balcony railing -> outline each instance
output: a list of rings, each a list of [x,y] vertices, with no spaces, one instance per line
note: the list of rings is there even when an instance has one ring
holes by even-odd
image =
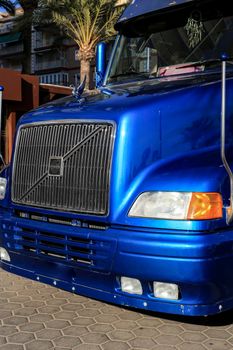
[[[4,56],[17,54],[25,52],[24,51],[24,47],[23,43],[15,45],[14,45],[2,47],[0,50],[0,57]]]
[[[48,70],[56,68],[66,67],[67,65],[67,64],[66,60],[56,60],[48,61],[50,60],[46,60],[42,62],[37,62],[35,68],[36,71],[44,70]]]
[[[58,46],[66,46],[71,44],[72,43],[70,39],[60,38],[55,39],[54,37],[50,37],[52,38],[42,39],[37,39],[35,42],[34,50],[37,51],[43,50],[49,48],[55,48]]]

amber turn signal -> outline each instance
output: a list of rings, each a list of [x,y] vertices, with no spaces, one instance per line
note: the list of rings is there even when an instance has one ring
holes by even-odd
[[[222,218],[223,214],[223,204],[221,195],[218,193],[192,193],[192,195],[189,207],[187,218],[189,220],[202,220],[213,219]]]

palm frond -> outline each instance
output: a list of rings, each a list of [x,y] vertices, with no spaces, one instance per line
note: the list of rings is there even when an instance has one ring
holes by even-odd
[[[10,15],[14,15],[15,13],[15,7],[12,1],[8,0],[0,0],[0,7],[4,8]]]

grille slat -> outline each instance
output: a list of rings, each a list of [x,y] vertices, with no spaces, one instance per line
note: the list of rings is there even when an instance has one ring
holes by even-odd
[[[44,124],[26,125],[20,129],[17,141],[14,162],[12,197],[13,202],[26,205],[98,215],[107,215],[109,208],[109,194],[110,170],[111,164],[114,134],[114,128],[112,124],[108,123],[82,122],[77,123],[69,122],[54,124]],[[59,173],[53,174],[51,170],[51,159],[54,160],[55,158],[59,160]]]

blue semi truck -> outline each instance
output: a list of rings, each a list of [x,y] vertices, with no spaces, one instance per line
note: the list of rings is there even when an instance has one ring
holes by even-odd
[[[74,293],[121,305],[155,311],[186,315],[211,315],[233,308],[233,228],[232,224],[233,184],[231,167],[233,163],[233,8],[228,0],[133,0],[115,26],[119,33],[106,72],[103,63],[103,44],[98,51],[99,64],[99,90],[95,95],[87,96],[79,89],[72,96],[50,103],[23,116],[18,123],[12,161],[0,174],[0,267],[16,274],[56,286]]]

